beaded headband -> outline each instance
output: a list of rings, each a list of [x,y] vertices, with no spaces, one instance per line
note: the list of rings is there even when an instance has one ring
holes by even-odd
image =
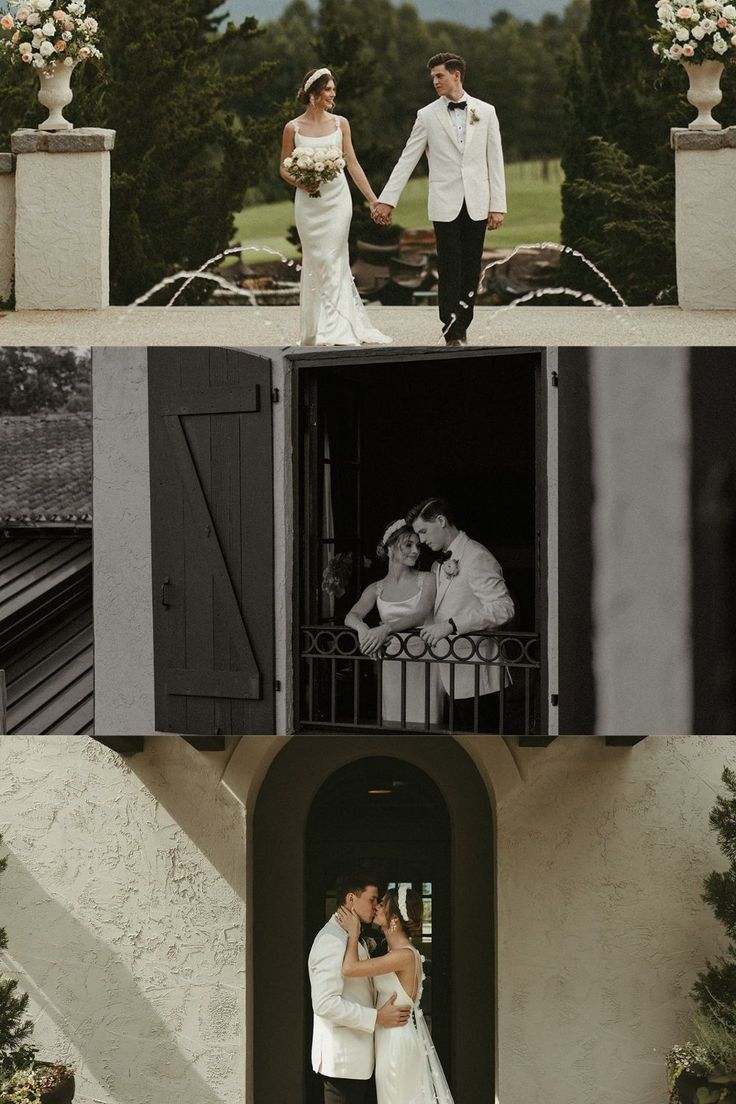
[[[398,906],[400,914],[404,921],[408,922],[409,919],[406,902],[407,894],[407,886],[401,886],[398,891]]]
[[[389,538],[400,529],[406,526],[406,522],[404,518],[401,518],[390,524],[387,528],[383,535],[381,543],[385,546]]]
[[[321,77],[327,75],[332,76],[331,71],[327,68],[319,68],[304,82],[304,92],[307,92],[311,85]]]

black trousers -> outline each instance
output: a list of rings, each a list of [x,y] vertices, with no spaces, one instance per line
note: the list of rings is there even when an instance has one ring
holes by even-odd
[[[451,222],[434,222],[438,257],[438,290],[439,312],[446,339],[464,339],[473,317],[473,311],[480,275],[483,246],[488,218],[479,221],[471,220],[464,202],[460,214]]]
[[[478,696],[478,731],[484,733],[498,733],[500,718],[499,700],[500,696],[498,692],[495,692]],[[474,697],[459,699],[455,699],[453,710],[453,726],[456,731],[474,732]]]
[[[322,1075],[324,1086],[324,1104],[365,1104],[367,1097],[367,1089],[371,1081],[342,1078],[335,1078]]]

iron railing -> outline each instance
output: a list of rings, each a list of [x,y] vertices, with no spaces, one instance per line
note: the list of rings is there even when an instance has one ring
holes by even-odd
[[[441,733],[490,731],[500,734],[534,735],[540,732],[540,638],[538,633],[503,631],[454,635],[432,646],[424,642],[416,629],[390,635],[377,657],[362,656],[357,635],[352,629],[327,625],[307,625],[300,628],[301,683],[299,727],[301,731],[334,729],[340,731]],[[488,686],[488,668],[498,671],[491,678],[500,689],[493,695],[493,719],[489,728],[484,693]]]

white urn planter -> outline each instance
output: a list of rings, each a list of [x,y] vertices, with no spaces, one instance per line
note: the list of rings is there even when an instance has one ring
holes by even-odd
[[[73,124],[63,117],[63,109],[73,100],[73,93],[71,89],[71,77],[77,62],[70,66],[59,64],[55,65],[53,71],[39,70],[40,88],[38,94],[39,101],[49,112],[48,117],[38,125],[38,129],[48,131],[64,131],[73,129]]]
[[[689,129],[698,130],[720,130],[722,125],[713,118],[711,112],[722,100],[720,82],[724,67],[722,62],[714,60],[706,60],[699,64],[684,61],[681,63],[688,74],[689,84],[687,99],[699,112],[697,118],[689,124]]]

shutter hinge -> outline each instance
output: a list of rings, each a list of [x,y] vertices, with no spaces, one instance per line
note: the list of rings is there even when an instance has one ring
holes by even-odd
[[[550,698],[550,702],[553,707],[558,707],[559,701],[559,695],[555,693],[556,694],[551,694]]]
[[[275,680],[274,683],[274,688],[275,692],[280,692],[282,689],[282,685],[281,680]]]
[[[272,404],[276,404],[280,402],[280,392],[279,388],[273,388],[271,392],[271,398]]]
[[[559,387],[559,378],[557,370],[553,370],[551,374],[551,379],[552,387],[557,388]]]

